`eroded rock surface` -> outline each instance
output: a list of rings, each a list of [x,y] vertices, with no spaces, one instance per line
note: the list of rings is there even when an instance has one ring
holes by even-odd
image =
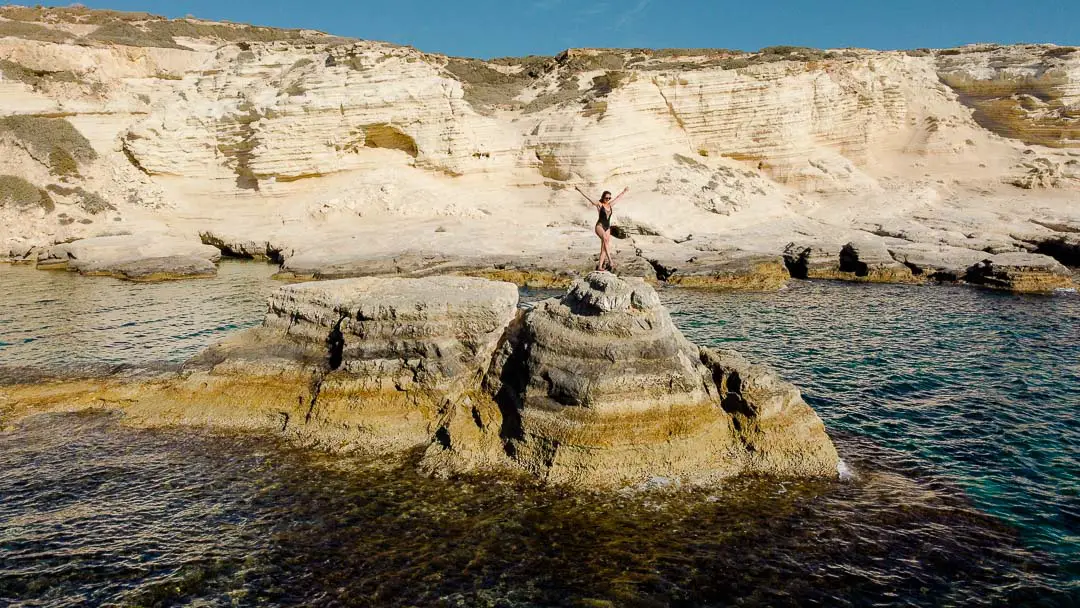
[[[509,459],[533,475],[552,482],[604,486],[638,483],[658,475],[700,484],[747,471],[784,476],[835,476],[837,456],[820,420],[798,397],[798,391],[760,367],[750,367],[740,358],[742,375],[769,389],[744,393],[748,406],[736,413],[726,411],[723,398],[732,390],[706,362],[713,361],[676,329],[654,290],[640,279],[620,279],[608,273],[592,273],[575,283],[563,298],[544,301],[525,314],[503,346],[487,383],[504,413],[501,433]],[[784,392],[780,398],[768,392],[778,385]]]
[[[864,282],[903,283],[919,283],[923,278],[914,274],[911,268],[895,259],[882,242],[865,240],[858,242],[849,242],[838,248],[821,243],[791,243],[785,248],[784,260],[793,277],[806,279],[831,279]]]
[[[788,242],[811,248],[805,272],[839,279],[918,282],[922,276],[880,256],[887,239],[908,240],[928,269],[954,267],[955,255],[934,259],[936,245],[992,254],[1027,251],[1032,222],[1076,224],[1080,179],[1080,143],[1075,116],[1080,78],[1080,51],[1053,45],[978,45],[921,52],[771,48],[746,53],[716,49],[570,49],[556,56],[485,61],[454,58],[379,42],[342,39],[322,34],[70,8],[1,8],[0,23],[16,24],[0,42],[0,260],[24,263],[59,243],[120,232],[198,234],[228,255],[267,258],[296,276],[332,278],[379,275],[420,276],[450,272],[487,276],[540,286],[565,286],[596,266],[595,213],[574,190],[632,189],[615,210],[615,258],[621,273],[696,287],[776,289],[786,278],[778,261]],[[1071,266],[1076,255],[1041,233],[1045,253]],[[107,35],[118,24],[140,33],[135,39]],[[841,270],[841,249],[855,243],[849,260],[856,270]]]
[[[165,235],[144,234],[108,236],[89,238],[55,246],[40,251],[37,261],[38,268],[65,269],[87,275],[111,276],[128,280],[147,281],[213,276],[217,271],[216,263],[221,255],[217,248],[191,240]]]
[[[1023,293],[1040,293],[1073,287],[1072,274],[1067,268],[1052,258],[1046,255],[1018,252],[994,255],[968,268],[965,278],[968,282],[991,288]]]
[[[600,488],[640,485],[659,475],[689,485],[710,484],[741,473],[794,477],[836,477],[839,458],[818,417],[800,398],[798,390],[764,367],[749,364],[735,353],[701,349],[684,339],[651,287],[640,278],[622,279],[597,271],[575,282],[564,297],[547,300],[520,311],[516,285],[471,277],[355,278],[284,286],[271,295],[263,326],[238,333],[193,358],[178,375],[127,381],[110,379],[5,387],[8,415],[105,407],[125,410],[133,424],[202,424],[277,433],[302,444],[332,451],[381,453],[423,451],[419,467],[436,476],[483,471],[517,472],[551,483]]]
[[[404,450],[429,443],[448,408],[478,391],[496,345],[515,314],[518,297],[515,285],[466,277],[434,277],[423,279],[387,278],[356,278],[291,285],[271,295],[264,324],[208,350],[190,363],[197,371],[187,382],[210,381],[215,408],[249,410],[251,416],[280,416],[282,431],[331,449],[379,451]]]

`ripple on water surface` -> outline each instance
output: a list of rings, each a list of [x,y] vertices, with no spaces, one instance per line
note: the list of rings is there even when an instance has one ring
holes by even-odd
[[[0,437],[0,604],[17,597],[32,606],[96,603],[311,604],[454,605],[588,605],[594,599],[621,605],[784,604],[798,598],[828,605],[905,604],[923,605],[1078,604],[1080,431],[1075,422],[1080,382],[1080,296],[1018,297],[960,288],[925,288],[797,282],[774,294],[717,294],[663,290],[677,324],[697,343],[732,347],[774,366],[803,389],[861,478],[852,484],[785,484],[744,480],[710,496],[602,498],[533,490],[509,481],[469,480],[454,483],[418,478],[407,464],[348,461],[330,465],[266,440],[183,431],[133,431],[99,416],[44,416]],[[0,266],[0,278],[15,304],[0,309],[0,375],[96,369],[117,365],[175,364],[234,329],[260,322],[272,267],[228,262],[217,279],[149,286]]]

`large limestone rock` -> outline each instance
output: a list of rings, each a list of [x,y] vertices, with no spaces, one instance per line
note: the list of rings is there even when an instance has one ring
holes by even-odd
[[[65,269],[87,275],[108,276],[137,281],[148,281],[213,276],[218,271],[215,263],[220,257],[220,250],[197,241],[166,235],[152,234],[94,237],[54,246],[40,252],[37,261],[38,267],[44,269]]]
[[[516,472],[547,482],[594,488],[637,486],[658,477],[686,485],[706,485],[742,473],[790,477],[836,477],[839,459],[820,419],[800,398],[799,391],[766,368],[750,364],[734,352],[698,349],[675,328],[653,289],[640,278],[623,279],[597,271],[574,283],[563,298],[544,301],[527,310],[519,310],[516,285],[471,277],[359,278],[297,284],[280,288],[270,298],[263,326],[240,332],[191,359],[179,374],[131,380],[103,379],[5,387],[9,415],[16,417],[38,411],[69,411],[105,407],[122,409],[133,424],[199,424],[280,434],[298,443],[332,451],[421,454],[420,469],[438,475],[485,471]]]
[[[990,288],[1022,293],[1039,293],[1074,287],[1071,272],[1064,266],[1049,256],[1019,252],[994,255],[970,267],[965,276],[965,281]]]
[[[285,434],[334,450],[393,451],[427,445],[450,406],[478,392],[496,346],[515,313],[518,296],[515,285],[466,277],[434,277],[423,279],[387,278],[356,278],[291,285],[272,294],[263,326],[243,333],[201,354],[188,365],[193,372],[184,385],[193,400],[202,401],[215,410],[236,412],[242,417],[276,417]]]
[[[861,282],[916,283],[921,281],[922,277],[913,274],[912,269],[894,258],[881,241],[849,242],[839,247],[822,242],[810,243],[792,242],[784,250],[784,260],[793,277],[806,279],[831,279]]]
[[[886,239],[885,244],[891,256],[909,268],[914,276],[935,280],[955,282],[963,279],[969,267],[986,258],[985,252],[939,244],[919,243],[892,238]]]
[[[829,476],[837,457],[834,446],[825,439],[825,431],[821,420],[808,404],[803,401],[799,390],[793,385],[783,380],[768,366],[752,364],[736,351],[701,348],[701,359],[709,370],[718,389],[722,407],[732,418],[737,437],[745,449],[745,471],[774,475],[776,471],[793,471],[808,475]]]
[[[785,285],[790,276],[782,256],[774,253],[741,250],[730,246],[717,246],[706,240],[698,239],[680,243],[661,237],[644,236],[633,238],[640,256],[648,260],[655,270],[657,278],[670,284],[679,286],[709,289],[759,290],[763,291],[779,289]]]
[[[718,387],[719,371],[703,362],[703,354],[676,329],[652,288],[639,279],[623,279],[599,271],[575,283],[564,298],[544,301],[527,313],[505,342],[487,382],[502,410],[503,422],[499,432],[510,460],[533,475],[552,482],[597,486],[612,486],[641,483],[656,475],[691,483],[705,483],[747,471],[785,476],[835,476],[838,458],[820,420],[798,397],[798,391],[764,370],[739,361],[741,376],[766,388],[744,392],[745,407],[727,411],[724,396],[741,390],[729,382]],[[454,436],[451,432],[447,450],[452,450]]]

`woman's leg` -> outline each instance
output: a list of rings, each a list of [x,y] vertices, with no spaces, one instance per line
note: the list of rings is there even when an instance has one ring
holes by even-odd
[[[603,250],[607,260],[609,270],[614,273],[616,269],[612,258],[610,249],[611,241],[611,235],[610,230],[605,231],[603,242]]]
[[[605,270],[605,263],[610,263],[608,258],[605,234],[607,233],[599,223],[595,227],[595,232],[600,239],[601,243],[601,247],[599,259],[595,270]]]

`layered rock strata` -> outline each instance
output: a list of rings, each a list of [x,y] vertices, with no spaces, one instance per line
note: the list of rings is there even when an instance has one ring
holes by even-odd
[[[965,280],[971,283],[991,288],[1021,293],[1041,293],[1061,289],[1073,289],[1072,273],[1064,266],[1048,256],[1024,253],[1005,253],[992,256],[970,267],[965,276]]]
[[[784,279],[778,260],[789,242],[810,249],[805,268],[837,280],[919,282],[928,275],[965,277],[956,249],[992,254],[1033,251],[1076,265],[1068,228],[1080,220],[1075,202],[1080,186],[1080,143],[1076,131],[1080,51],[1056,45],[980,45],[913,52],[772,47],[753,52],[699,49],[571,49],[556,56],[485,61],[454,58],[383,43],[336,38],[324,34],[71,8],[1,7],[0,20],[0,259],[31,263],[42,250],[77,239],[119,233],[201,235],[224,253],[269,258],[297,276],[477,274],[539,285],[565,285],[593,267],[598,245],[591,231],[596,216],[570,187],[578,184],[593,192],[632,187],[614,214],[620,272],[702,287],[776,288]]]
[[[447,409],[480,389],[480,382],[504,330],[516,313],[517,290],[514,285],[465,277],[434,277],[421,280],[361,278],[309,283],[283,288],[272,294],[263,326],[239,335],[204,352],[189,363],[191,374],[182,386],[210,383],[209,391],[193,386],[190,400],[204,401],[210,410],[249,411],[249,415],[276,417],[284,433],[336,450],[395,451],[428,444]]]
[[[496,378],[489,381],[504,412],[503,436],[510,459],[534,475],[553,482],[592,485],[636,483],[656,475],[701,483],[748,471],[788,476],[835,476],[837,456],[820,420],[788,384],[781,398],[766,390],[740,392],[755,405],[729,411],[724,397],[742,391],[733,383],[716,385],[717,373],[703,362],[713,360],[684,338],[676,328],[652,288],[639,279],[622,280],[608,273],[593,273],[574,284],[564,298],[544,301],[525,314],[519,329],[505,344]],[[753,377],[771,388],[779,382],[764,369],[742,366],[744,377]],[[785,435],[774,451],[770,432]]]
[[[423,451],[420,468],[438,475],[480,471],[516,471],[546,482],[586,487],[621,487],[663,477],[694,486],[745,473],[792,477],[836,477],[839,459],[820,419],[801,399],[796,388],[732,353],[718,353],[694,346],[676,329],[654,290],[641,279],[620,279],[608,273],[593,273],[574,283],[563,298],[546,300],[522,312],[515,285],[469,277],[361,278],[283,286],[271,296],[263,326],[241,332],[192,359],[178,376],[136,381],[100,380],[4,388],[6,416],[53,409],[115,408],[124,410],[135,424],[205,424],[278,433],[303,444],[333,451],[384,453]]]
[[[831,279],[864,282],[903,283],[916,283],[922,280],[921,276],[913,275],[912,269],[894,258],[883,244],[875,242],[850,242],[835,250],[821,244],[791,243],[784,250],[784,261],[793,277],[805,279]]]

